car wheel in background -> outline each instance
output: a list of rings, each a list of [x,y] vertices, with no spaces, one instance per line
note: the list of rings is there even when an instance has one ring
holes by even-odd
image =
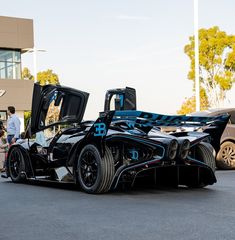
[[[220,169],[235,169],[235,144],[232,142],[227,141],[222,144],[219,151],[217,155],[216,162],[217,167]]]
[[[108,191],[112,182],[114,174],[114,162],[113,157],[109,149],[106,146],[104,158],[102,158],[97,148],[93,145],[89,144],[84,147],[79,155],[77,163],[77,175],[80,185],[85,192],[90,193],[103,193]]]

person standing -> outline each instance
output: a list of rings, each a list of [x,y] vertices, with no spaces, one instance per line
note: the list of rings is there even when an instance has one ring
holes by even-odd
[[[21,123],[19,118],[18,117],[15,113],[15,107],[13,106],[9,106],[7,112],[9,117],[7,121],[7,141],[9,144],[10,145],[16,142],[20,137],[20,127]]]
[[[6,142],[6,139],[4,137],[4,131],[2,130],[0,130],[0,172],[4,172],[5,170],[5,161],[6,153],[8,145]]]
[[[21,123],[19,118],[18,117],[15,113],[15,107],[13,106],[8,106],[7,114],[8,114],[7,126],[6,131],[7,129],[7,142],[9,147],[17,141],[20,137],[20,127]],[[3,173],[5,170],[6,166],[6,162],[5,160],[4,165],[2,171]],[[6,178],[7,178],[7,176],[6,174],[2,174],[1,177]]]

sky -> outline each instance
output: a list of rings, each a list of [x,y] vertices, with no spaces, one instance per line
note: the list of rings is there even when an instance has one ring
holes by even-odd
[[[0,0],[0,15],[34,19],[34,39],[36,48],[45,49],[47,52],[37,52],[37,67],[39,72],[50,68],[58,75],[62,85],[76,88],[90,93],[85,116],[86,119],[96,118],[99,112],[103,110],[105,91],[111,88],[123,88],[127,86],[136,88],[138,109],[152,112],[168,114],[175,114],[185,99],[193,95],[192,88],[192,81],[187,79],[190,62],[183,49],[188,42],[189,36],[193,35],[193,0],[95,0]],[[235,34],[235,18],[233,18],[235,6],[235,0],[199,0],[199,28],[208,28],[216,25],[229,34]],[[33,74],[33,58],[31,53],[27,53],[22,56],[22,65],[30,68]],[[229,103],[226,105],[235,107],[235,86],[228,94]]]

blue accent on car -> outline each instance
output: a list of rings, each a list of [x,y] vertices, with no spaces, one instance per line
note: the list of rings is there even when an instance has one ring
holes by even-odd
[[[134,128],[135,126],[135,122],[132,121],[128,121],[127,124],[129,128]]]
[[[134,149],[130,149],[129,151],[131,155],[131,159],[137,161],[139,159],[139,155],[138,151]]]
[[[127,130],[127,132],[133,135],[145,136],[147,134],[143,132],[138,129],[129,129],[131,130]]]
[[[51,96],[50,100],[50,103],[55,100],[56,100],[58,93],[57,89],[55,92],[54,90],[54,94]]]
[[[110,139],[121,138],[126,139],[124,138],[128,139],[138,142],[139,142],[151,147],[158,147],[162,148],[163,152],[161,156],[158,157],[163,158],[165,154],[165,150],[166,151],[164,147],[159,144],[155,143],[151,143],[150,140],[149,142],[147,138],[146,140],[144,139],[136,138],[131,136],[121,135],[123,136],[116,135],[118,136],[110,136],[106,137],[106,140]]]
[[[103,137],[104,136],[105,136],[107,132],[106,128],[106,124],[104,123],[95,123],[94,126],[95,127],[95,131],[94,136],[98,137],[99,136]]]
[[[129,110],[127,111],[116,111],[114,115],[114,117],[120,120],[133,120],[137,123],[146,125],[151,126],[186,126],[190,127],[207,125],[215,123],[217,123],[217,125],[226,121],[227,117],[226,115],[219,116],[215,117],[199,117],[195,116],[177,115],[164,115],[133,110]]]
[[[119,96],[120,102],[120,107],[122,108],[124,104],[124,96],[120,94],[117,96]]]

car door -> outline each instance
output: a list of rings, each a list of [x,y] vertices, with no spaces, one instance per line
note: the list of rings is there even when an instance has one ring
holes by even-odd
[[[60,124],[80,123],[83,117],[89,95],[88,93],[71,88],[65,87],[58,85],[51,85],[41,86],[35,82],[34,87],[32,105],[31,130],[31,134],[38,132],[50,127]]]

